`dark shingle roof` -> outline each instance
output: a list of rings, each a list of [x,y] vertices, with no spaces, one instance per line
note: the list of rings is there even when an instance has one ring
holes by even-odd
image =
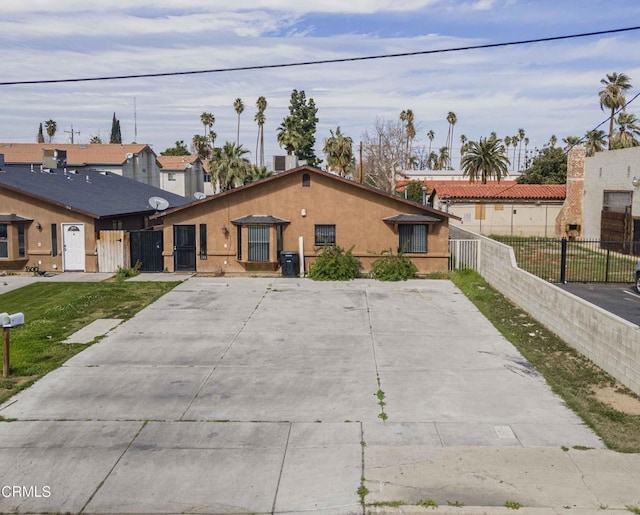
[[[4,223],[15,222],[28,222],[33,220],[31,219],[25,218],[17,215],[15,214],[0,214],[0,222],[6,222]]]
[[[433,216],[418,214],[400,214],[392,217],[388,217],[384,219],[385,222],[394,223],[404,224],[429,223],[436,223],[441,221],[441,219]]]
[[[231,224],[232,223],[239,225],[252,225],[250,224],[263,225],[286,224],[291,223],[287,220],[283,219],[269,215],[249,215],[237,219],[231,220]]]
[[[95,170],[70,171],[65,175],[62,170],[55,170],[53,174],[38,170],[31,172],[29,167],[19,168],[14,167],[10,169],[0,170],[0,190],[4,187],[58,205],[98,218],[146,212],[153,213],[154,209],[148,204],[148,199],[153,196],[159,196],[169,201],[169,209],[190,203],[189,199],[134,180],[122,177],[111,172],[102,172]]]

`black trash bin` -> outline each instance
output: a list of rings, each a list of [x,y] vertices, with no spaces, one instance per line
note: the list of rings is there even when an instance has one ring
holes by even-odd
[[[299,264],[298,253],[295,251],[283,251],[280,258],[281,262],[282,272],[282,277],[298,277]]]

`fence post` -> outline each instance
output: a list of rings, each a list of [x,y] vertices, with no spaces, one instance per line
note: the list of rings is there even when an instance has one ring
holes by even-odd
[[[605,283],[609,283],[609,278],[610,258],[610,249],[607,249],[606,255],[605,270]]]
[[[560,284],[566,284],[566,275],[567,253],[567,238],[563,237],[561,241],[561,252],[560,275]]]

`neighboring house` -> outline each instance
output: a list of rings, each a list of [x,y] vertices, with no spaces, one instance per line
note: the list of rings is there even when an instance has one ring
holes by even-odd
[[[41,166],[45,168],[57,168],[80,169],[84,168],[108,171],[133,180],[159,188],[161,184],[160,179],[160,169],[155,152],[148,145],[142,144],[70,144],[48,143],[0,143],[0,154],[4,154],[5,167],[9,168],[14,165],[23,166],[27,165],[39,170]],[[65,154],[64,163],[58,162],[58,166],[47,163],[49,157],[53,156],[56,151],[60,151]]]
[[[565,197],[566,185],[540,185],[518,184],[514,181],[491,181],[486,184],[454,181],[427,183],[430,190],[430,203],[438,209],[442,209],[459,217],[464,228],[482,234],[520,236],[554,237],[556,218],[562,207]]]
[[[626,242],[626,248],[620,250],[627,252],[631,242],[635,242],[636,252],[638,254],[640,239],[640,147],[629,148],[599,152],[593,156],[584,158],[584,170],[581,175],[579,167],[581,161],[577,162],[578,168],[574,179],[577,196],[583,195],[583,213],[575,213],[581,220],[576,222],[582,224],[582,238],[613,242]],[[580,205],[576,203],[578,210]]]
[[[421,273],[446,271],[448,266],[448,236],[449,222],[454,216],[308,166],[302,166],[192,203],[163,213],[164,249],[164,267],[171,271],[194,271],[206,273],[273,273],[278,269],[282,252],[293,253],[298,261],[303,256],[304,270],[307,270],[324,245],[338,245],[353,252],[363,263],[365,271],[385,251],[403,248]]]
[[[161,197],[168,201],[170,207],[180,206],[190,201],[185,198],[133,180],[122,177],[111,172],[90,170],[73,171],[51,170],[43,172],[38,168],[31,171],[31,166],[20,169],[14,166],[10,168],[4,167],[0,170],[0,270],[23,270],[27,267],[37,267],[43,271],[81,271],[94,272],[98,270],[96,242],[100,230],[137,230],[149,228],[149,216],[156,213],[149,203],[150,197]]]
[[[193,198],[197,192],[204,193],[204,175],[203,164],[199,157],[194,155],[188,155],[186,156],[158,156],[158,161],[161,165],[160,174],[160,185],[161,189],[186,197]]]
[[[463,175],[463,171],[459,170],[434,170],[427,169],[423,170],[405,170],[399,173],[396,178],[396,186],[403,186],[409,181],[425,181],[429,182],[438,181],[469,181],[469,178]],[[514,180],[522,174],[518,171],[511,171],[506,179]]]

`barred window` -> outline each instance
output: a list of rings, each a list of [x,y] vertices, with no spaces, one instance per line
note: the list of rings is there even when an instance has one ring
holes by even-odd
[[[427,253],[427,225],[399,225],[399,251],[410,253]]]
[[[200,240],[200,245],[199,256],[201,260],[207,260],[207,228],[206,224],[200,224],[199,227],[200,237],[199,242]]]
[[[336,243],[336,225],[321,224],[323,225],[315,225],[315,246],[334,246]]]
[[[248,261],[269,261],[269,226],[259,225],[248,225],[248,247],[249,245],[248,254]]]

